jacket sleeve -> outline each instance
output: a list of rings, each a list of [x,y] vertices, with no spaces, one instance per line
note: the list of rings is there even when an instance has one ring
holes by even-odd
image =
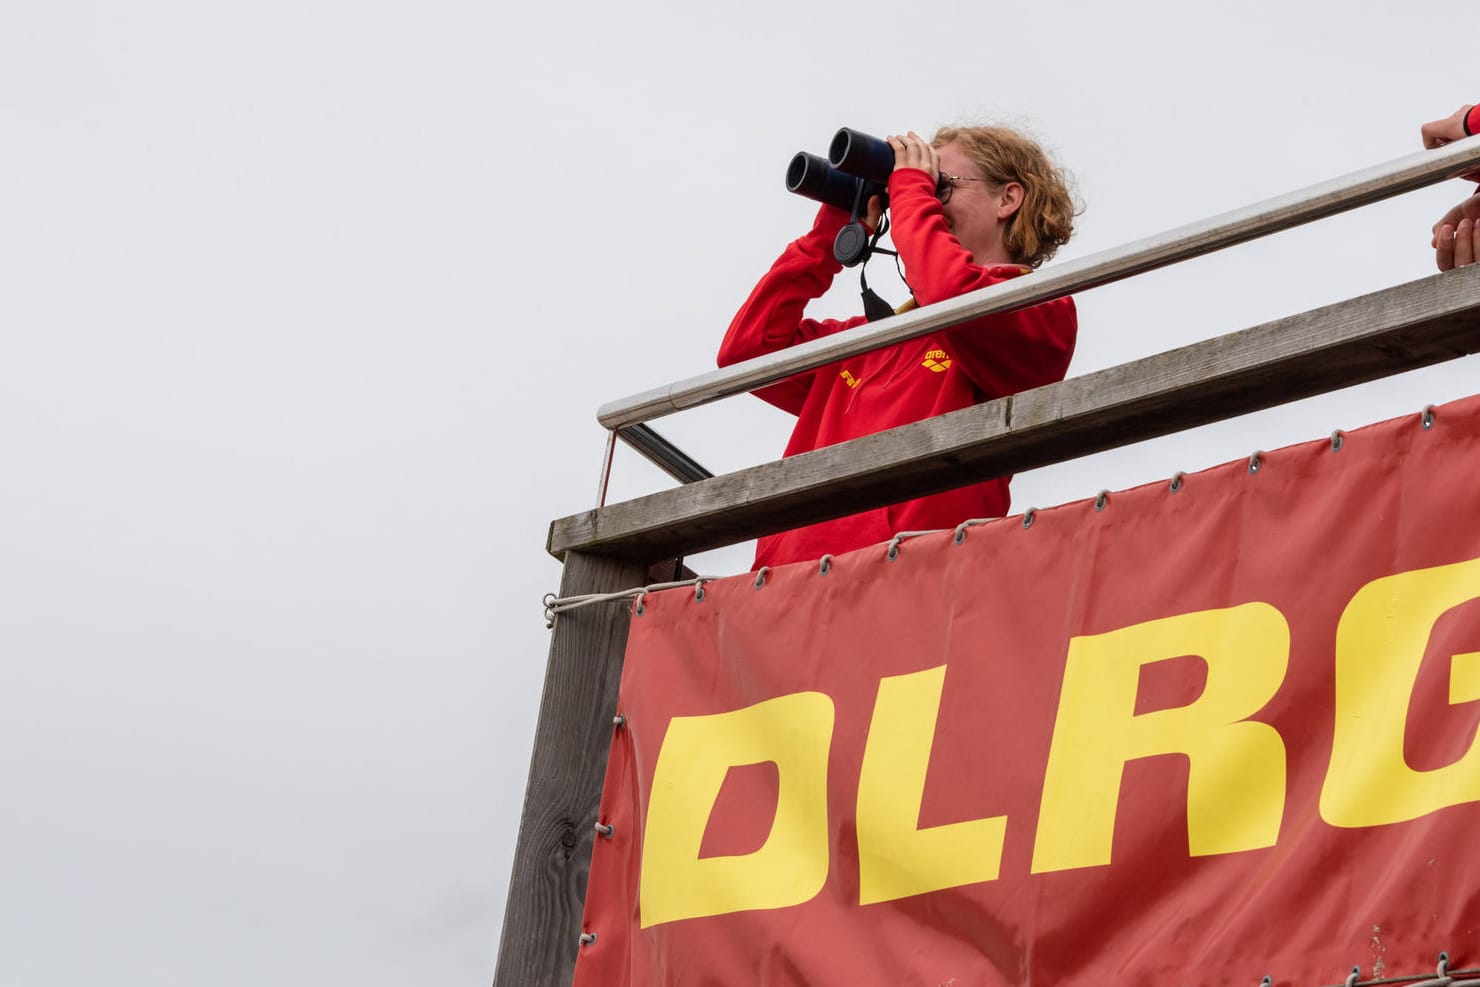
[[[801,342],[846,329],[848,323],[804,318],[806,305],[826,292],[841,267],[832,254],[833,239],[849,218],[847,213],[825,204],[818,212],[811,231],[791,243],[759,281],[730,324],[717,355],[718,366],[723,367],[784,349]],[[759,397],[792,414],[799,414],[813,381],[813,371],[807,371],[754,392]]]
[[[957,326],[943,334],[953,360],[960,360],[969,378],[986,397],[994,398],[1064,379],[1077,337],[1077,319],[1073,299],[1064,297],[1015,311],[987,316]],[[915,169],[902,169],[893,173],[889,185],[892,217],[892,239],[905,264],[907,279],[918,303],[924,305],[935,303],[1031,272],[1023,266],[980,267],[951,232],[927,172]]]

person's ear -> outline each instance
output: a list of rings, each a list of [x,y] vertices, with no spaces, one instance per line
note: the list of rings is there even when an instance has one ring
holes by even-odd
[[[1022,204],[1025,196],[1025,189],[1019,182],[1008,182],[999,187],[998,194],[997,217],[999,221],[1005,221],[1015,214]]]

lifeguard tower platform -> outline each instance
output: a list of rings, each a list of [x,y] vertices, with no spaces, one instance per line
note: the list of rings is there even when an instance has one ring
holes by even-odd
[[[793,458],[713,477],[649,426],[654,419],[975,318],[1091,288],[1391,197],[1480,167],[1480,138],[1395,161],[942,303],[611,403],[597,414],[609,434],[600,499],[616,441],[626,441],[681,482],[676,488],[553,521],[547,549],[563,563],[544,689],[494,985],[679,984],[1236,984],[1300,987],[1480,983],[1480,398],[1471,399],[1073,504],[896,538],[850,554],[710,581],[684,570],[685,556],[782,530],[1117,447],[1480,351],[1480,263]]]

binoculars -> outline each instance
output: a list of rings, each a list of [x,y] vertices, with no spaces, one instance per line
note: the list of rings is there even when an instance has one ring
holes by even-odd
[[[789,191],[849,212],[852,220],[839,232],[834,243],[834,257],[845,266],[853,266],[866,258],[870,252],[868,232],[860,221],[871,195],[879,195],[887,208],[887,182],[894,166],[894,149],[883,140],[846,127],[838,130],[830,143],[828,158],[801,151],[792,158],[786,172],[786,187]]]

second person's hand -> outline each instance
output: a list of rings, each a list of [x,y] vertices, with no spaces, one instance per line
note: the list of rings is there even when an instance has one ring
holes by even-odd
[[[1441,225],[1435,235],[1436,264],[1441,272],[1473,264],[1480,254],[1480,225],[1473,220],[1467,218],[1459,221],[1458,226]]]

